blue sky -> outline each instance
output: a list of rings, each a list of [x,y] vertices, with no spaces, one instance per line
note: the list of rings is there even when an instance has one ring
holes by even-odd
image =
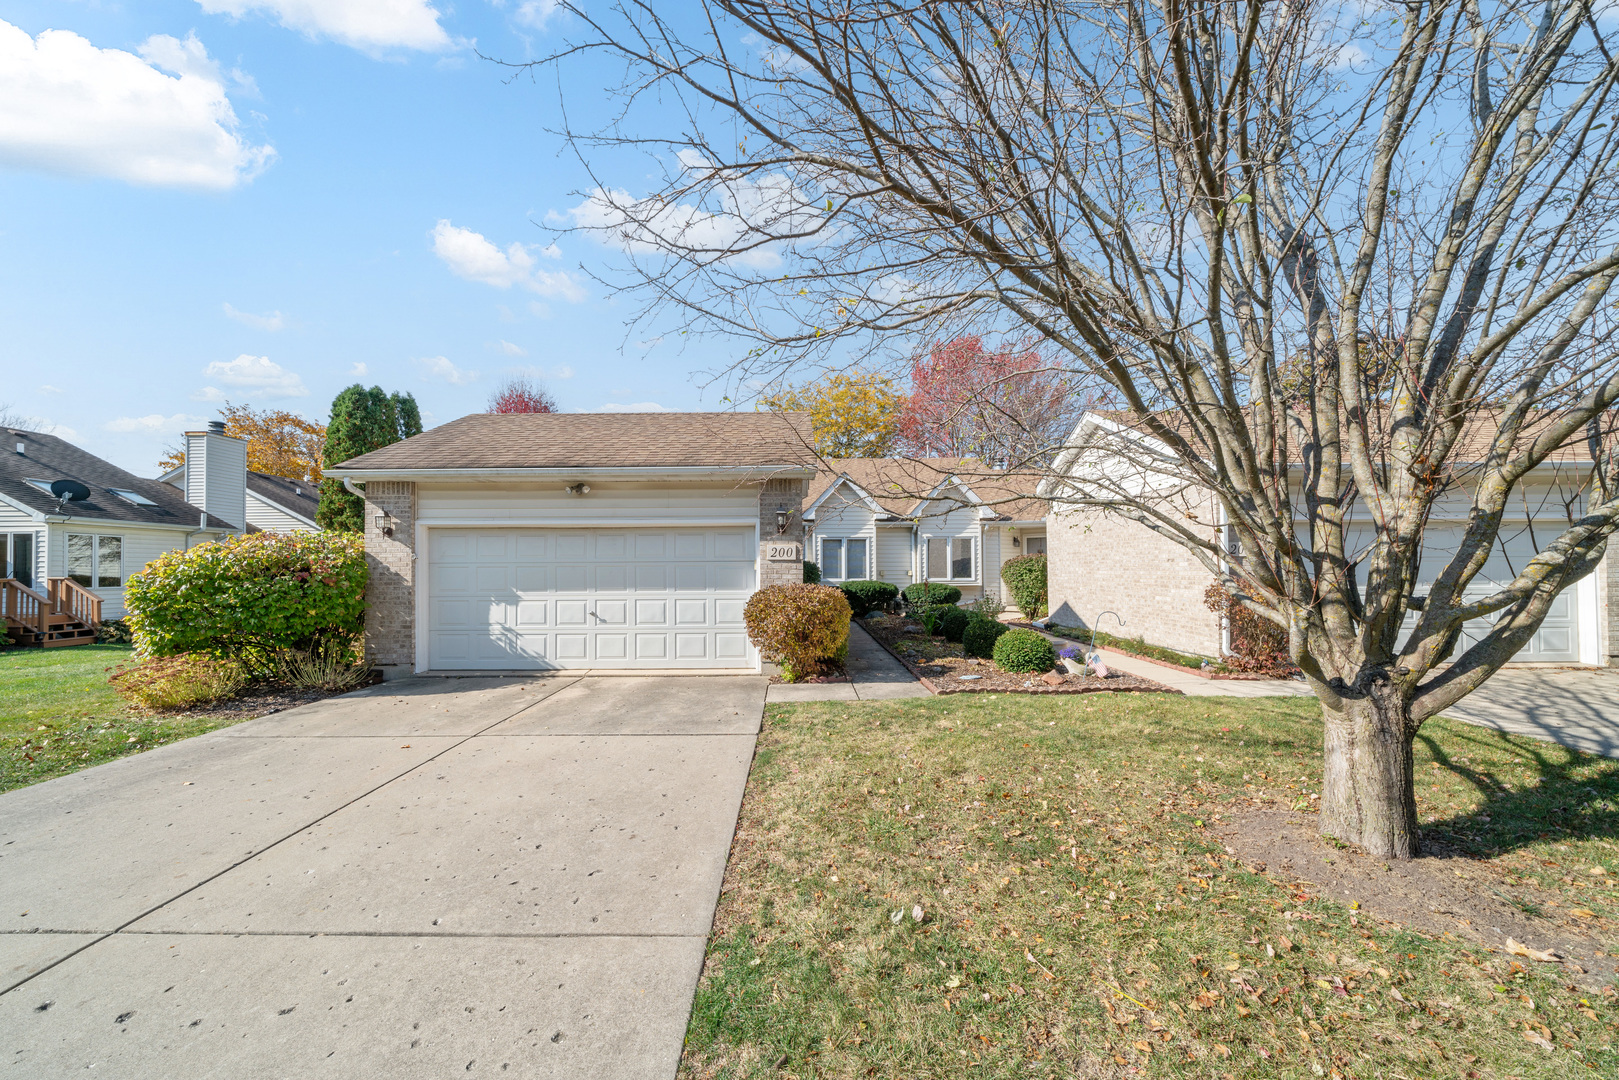
[[[581,236],[553,243],[542,222],[579,204],[589,180],[549,127],[558,126],[555,80],[515,81],[472,51],[518,60],[544,52],[567,28],[544,4],[510,0],[151,0],[141,3],[0,1],[0,402],[128,469],[149,476],[161,451],[184,428],[216,415],[219,400],[286,408],[323,421],[334,393],[356,381],[414,393],[431,423],[481,410],[495,384],[514,373],[538,376],[565,409],[724,407],[691,373],[723,362],[724,344],[710,341],[682,352],[643,325],[626,337],[626,309],[587,276],[612,261],[614,253]],[[601,95],[571,86],[567,101],[577,120]],[[648,164],[626,160],[614,184],[635,189]]]

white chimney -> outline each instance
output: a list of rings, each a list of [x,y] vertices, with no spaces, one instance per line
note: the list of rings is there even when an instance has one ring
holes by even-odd
[[[246,508],[247,440],[226,435],[223,421],[211,421],[206,431],[185,432],[186,454],[184,488],[186,501],[240,529],[246,528]]]

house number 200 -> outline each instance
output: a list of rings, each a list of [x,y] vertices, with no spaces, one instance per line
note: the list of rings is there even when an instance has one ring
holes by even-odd
[[[766,560],[771,561],[802,561],[802,550],[798,543],[775,542],[766,544]]]

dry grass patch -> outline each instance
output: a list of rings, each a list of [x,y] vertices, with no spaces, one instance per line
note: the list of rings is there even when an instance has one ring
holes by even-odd
[[[1135,1074],[1196,1077],[1532,1077],[1613,1074],[1614,991],[1578,990],[1556,966],[1520,962],[1457,934],[1433,934],[1375,920],[1230,856],[1220,833],[1235,815],[1265,806],[1309,814],[1319,769],[1319,717],[1312,699],[1227,700],[1136,696],[1037,699],[1007,695],[879,703],[782,706],[768,709],[688,1036],[682,1077],[1056,1077]],[[1619,764],[1441,720],[1423,729],[1419,801],[1435,832],[1509,893],[1534,867],[1542,885],[1594,915],[1584,923],[1605,934],[1619,852],[1612,840]]]

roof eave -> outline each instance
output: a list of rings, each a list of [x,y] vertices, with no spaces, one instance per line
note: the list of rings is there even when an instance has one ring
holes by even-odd
[[[684,479],[712,477],[802,478],[813,478],[817,470],[801,465],[778,464],[747,466],[694,466],[543,468],[470,468],[346,469],[341,467],[324,470],[324,476],[363,482],[373,480],[420,481],[464,479],[468,480],[623,479]]]

